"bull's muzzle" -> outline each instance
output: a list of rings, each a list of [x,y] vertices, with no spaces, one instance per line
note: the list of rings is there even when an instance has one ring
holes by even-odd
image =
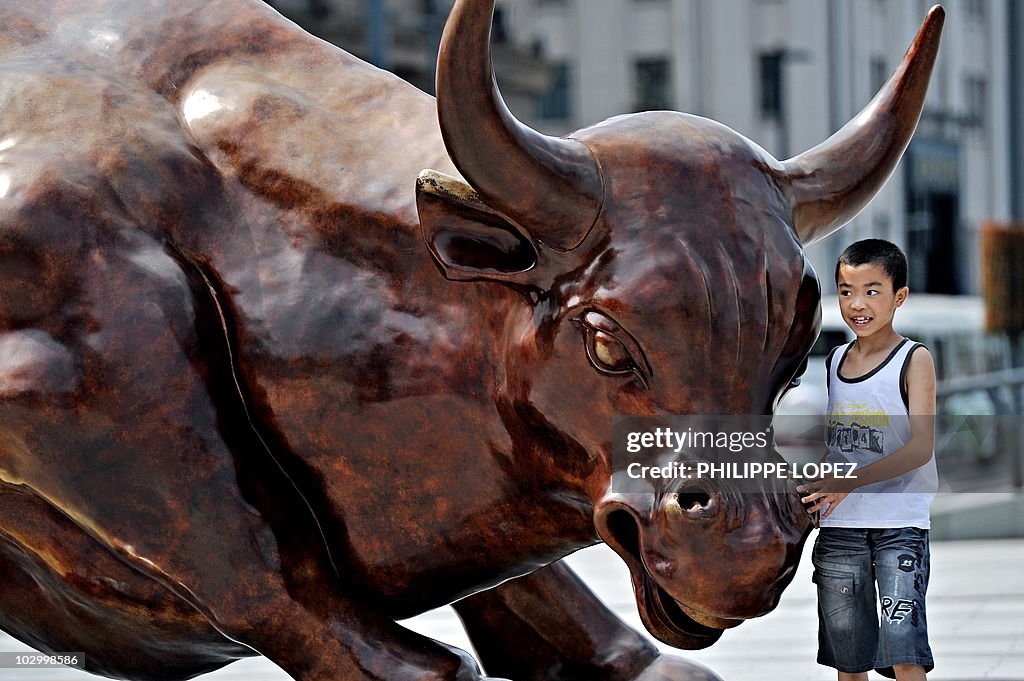
[[[602,539],[623,558],[630,570],[641,618],[650,632],[664,642],[680,648],[701,649],[714,643],[725,629],[773,610],[794,573],[802,546],[811,526],[797,495],[788,491],[739,494],[724,488],[688,485],[656,493],[608,493],[595,507],[595,526]]]

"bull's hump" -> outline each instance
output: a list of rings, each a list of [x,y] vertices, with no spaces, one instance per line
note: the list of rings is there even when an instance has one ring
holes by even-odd
[[[453,172],[442,143],[433,99],[400,79],[306,33],[259,0],[131,0],[42,1],[25,7],[0,9],[5,43],[0,43],[0,60],[57,58],[69,69],[110,81],[130,90],[156,95],[171,105],[169,113],[222,173],[239,178],[250,191],[285,209],[313,203],[317,210],[335,210],[338,203],[356,204],[363,214],[391,215],[407,225],[415,224],[414,187],[417,173],[427,166]]]
[[[236,60],[205,68],[180,90],[179,112],[192,139],[223,174],[237,178],[247,190],[284,210],[301,210],[312,213],[350,214],[350,220],[372,215],[377,223],[397,222],[408,226],[416,223],[413,189],[416,175],[424,167],[440,165],[444,156],[430,98],[392,80],[359,70],[348,73],[343,84],[338,77],[330,87],[315,88],[288,73],[271,73]],[[435,149],[421,141],[433,138],[439,142]]]
[[[233,56],[259,61],[299,51],[309,54],[308,46],[313,39],[259,0],[77,0],[36,0],[30,3],[11,3],[0,10],[0,24],[4,29],[0,50],[9,55],[28,52],[57,54],[100,71],[133,75],[167,96],[205,65]]]

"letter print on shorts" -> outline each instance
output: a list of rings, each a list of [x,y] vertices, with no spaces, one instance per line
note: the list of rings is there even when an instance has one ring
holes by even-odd
[[[917,664],[929,669],[933,667],[932,654],[928,643],[925,607],[925,598],[929,574],[928,555],[926,546],[919,536],[925,533],[915,528],[908,528],[901,530],[883,531],[883,548],[876,553],[875,569],[879,602],[879,639],[875,662],[875,669],[888,668],[896,664]],[[897,535],[887,548],[885,539],[890,535]]]

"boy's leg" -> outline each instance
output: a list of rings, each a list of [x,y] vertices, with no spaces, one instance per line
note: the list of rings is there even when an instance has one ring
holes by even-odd
[[[932,654],[928,643],[925,598],[929,576],[928,530],[910,527],[873,531],[873,549],[881,615],[878,651],[874,667],[883,676],[904,681],[925,679],[925,673],[933,668]]]
[[[898,664],[894,666],[895,677],[897,681],[926,681],[926,673],[924,667],[917,665],[908,665]]]
[[[872,668],[877,644],[877,622],[875,610],[875,593],[870,550],[865,529],[845,528],[821,528],[812,553],[814,568],[813,580],[817,586],[819,629],[818,663],[838,669],[840,681],[864,681],[864,674]]]

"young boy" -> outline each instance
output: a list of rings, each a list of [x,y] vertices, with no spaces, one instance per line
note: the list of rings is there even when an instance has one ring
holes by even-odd
[[[866,681],[868,669],[901,681],[921,681],[934,666],[926,631],[925,596],[929,574],[929,507],[938,483],[934,459],[935,371],[928,349],[899,335],[893,328],[894,312],[907,299],[907,260],[900,248],[884,240],[869,239],[850,245],[839,258],[836,273],[840,311],[857,339],[832,350],[827,359],[829,400],[827,461],[856,463],[855,480],[821,480],[799,487],[811,513],[819,513],[820,530],[812,553],[818,596],[819,630],[818,663],[838,669],[838,681]]]

